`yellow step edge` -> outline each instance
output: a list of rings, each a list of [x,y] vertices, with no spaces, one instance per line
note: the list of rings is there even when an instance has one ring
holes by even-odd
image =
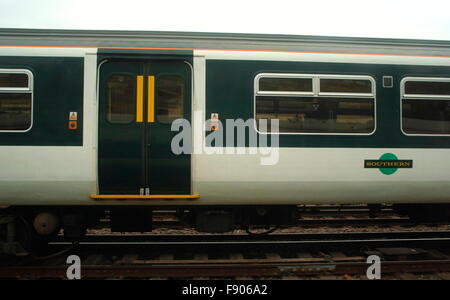
[[[108,199],[196,199],[200,198],[200,195],[101,195],[91,194],[89,198],[99,200]]]

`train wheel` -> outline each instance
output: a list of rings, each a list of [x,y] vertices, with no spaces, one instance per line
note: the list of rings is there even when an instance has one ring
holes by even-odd
[[[23,217],[20,216],[15,218],[14,222],[13,237],[13,241],[17,243],[19,247],[16,247],[16,253],[12,253],[19,256],[26,255],[30,253],[38,253],[42,251],[48,243],[47,239],[38,235],[31,224]]]

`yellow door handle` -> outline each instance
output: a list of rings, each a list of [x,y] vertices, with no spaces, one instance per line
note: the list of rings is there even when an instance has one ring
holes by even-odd
[[[143,114],[144,96],[143,92],[144,84],[144,76],[137,76],[137,82],[136,101],[136,122],[141,123],[139,122],[143,122]]]
[[[148,76],[148,108],[147,119],[149,123],[153,123],[155,118],[155,76]]]

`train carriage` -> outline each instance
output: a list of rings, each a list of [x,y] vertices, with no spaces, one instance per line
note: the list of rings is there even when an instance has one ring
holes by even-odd
[[[31,239],[14,238],[8,228],[15,227],[20,236],[47,237],[63,229],[67,237],[76,238],[108,213],[113,231],[151,231],[151,215],[154,208],[167,207],[177,210],[200,231],[219,232],[253,224],[289,224],[295,221],[298,204],[394,204],[399,211],[416,216],[448,217],[450,198],[450,42],[441,41],[402,40],[235,34],[41,30],[0,30],[0,227],[2,249],[13,249],[12,240],[29,246]]]

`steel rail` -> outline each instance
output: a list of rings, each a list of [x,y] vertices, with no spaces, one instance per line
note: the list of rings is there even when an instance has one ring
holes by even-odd
[[[80,239],[80,243],[130,242],[147,243],[198,243],[202,244],[215,243],[246,243],[285,242],[289,243],[315,241],[315,242],[326,241],[353,241],[362,240],[366,241],[375,240],[407,240],[430,239],[450,239],[450,231],[402,231],[380,232],[352,232],[330,233],[291,233],[262,235],[234,234],[137,234],[123,234],[87,235]],[[51,243],[59,243],[64,242],[64,236],[56,236]]]
[[[387,233],[353,233],[331,234],[288,234],[260,236],[236,235],[129,235],[122,236],[118,235],[88,236],[79,241],[74,250],[80,253],[94,249],[100,253],[114,253],[118,252],[141,253],[146,253],[158,251],[167,251],[175,253],[193,253],[201,251],[208,251],[220,253],[230,251],[293,251],[330,248],[339,249],[353,249],[391,247],[443,247],[450,246],[450,232],[389,232]],[[55,252],[66,248],[72,243],[62,240],[52,241],[49,245],[49,250]]]
[[[252,237],[247,235],[130,235],[115,235],[87,236],[78,246],[73,249],[73,253],[84,257],[82,271],[83,278],[177,278],[216,277],[228,278],[248,276],[257,278],[275,276],[358,275],[365,274],[368,265],[365,261],[365,255],[349,256],[335,256],[333,251],[339,251],[340,247],[347,247],[353,253],[367,253],[360,248],[372,251],[378,246],[388,246],[388,247],[417,245],[421,247],[439,246],[433,249],[450,249],[450,231],[430,231],[424,232],[351,233],[282,234]],[[396,257],[402,261],[393,261],[390,253],[383,257],[388,260],[382,262],[382,274],[399,273],[429,273],[450,272],[450,261],[447,256],[423,255],[428,251],[411,251],[410,254],[391,254]],[[0,278],[65,278],[67,267],[62,259],[57,265],[52,265],[51,260],[35,266],[32,259],[24,264],[0,266]],[[253,253],[252,257],[259,257],[257,253],[299,253],[310,248],[316,250],[311,253],[322,253],[319,257],[313,256],[293,258],[284,258],[280,256],[266,255],[262,258],[234,258],[228,259],[213,258],[220,253]],[[165,258],[147,259],[147,254],[168,252],[157,252],[162,249],[169,249],[171,254],[205,253],[212,254],[211,259],[183,259]],[[129,261],[124,258],[120,260],[110,258],[132,253],[136,257],[144,257]],[[92,256],[98,256],[99,253],[107,259],[96,260],[88,259]],[[66,242],[53,241],[53,245],[67,246]],[[238,252],[244,249],[248,252]],[[414,257],[418,260],[409,260]]]

